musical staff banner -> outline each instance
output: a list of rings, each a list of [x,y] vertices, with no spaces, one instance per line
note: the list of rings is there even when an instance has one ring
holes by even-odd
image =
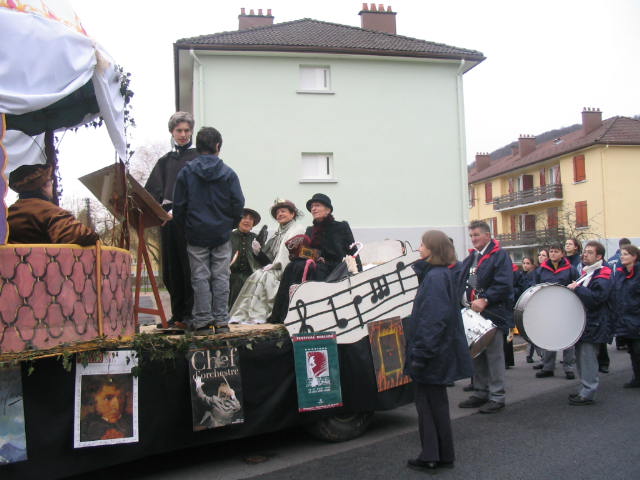
[[[410,314],[418,285],[418,279],[411,267],[412,263],[419,259],[419,252],[408,252],[407,254],[335,283],[317,282],[306,282],[299,286],[289,301],[289,310],[284,323],[290,334],[335,331],[338,343],[353,343],[368,335],[367,324],[372,321],[397,316],[404,318]]]

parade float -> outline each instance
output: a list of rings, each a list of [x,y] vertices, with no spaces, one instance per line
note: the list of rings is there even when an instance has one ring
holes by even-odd
[[[0,474],[3,479],[59,478],[182,448],[234,439],[303,424],[319,437],[336,441],[351,439],[365,431],[373,411],[393,408],[412,401],[412,389],[403,373],[403,320],[409,315],[418,282],[410,266],[419,256],[401,242],[391,241],[365,246],[360,256],[367,269],[332,283],[312,282],[302,283],[292,295],[284,325],[233,326],[229,334],[197,336],[141,332],[138,323],[140,265],[149,263],[141,240],[136,255],[137,271],[132,275],[133,258],[125,239],[117,246],[39,245],[7,244],[6,197],[8,172],[24,164],[49,163],[56,169],[54,133],[95,121],[105,124],[119,159],[98,176],[109,193],[100,199],[125,226],[136,230],[142,239],[145,227],[162,223],[161,213],[126,172],[127,147],[124,129],[126,95],[122,71],[103,48],[87,35],[73,10],[63,1],[0,1],[0,22],[5,38],[0,56],[0,70],[6,72],[0,92],[0,363]],[[154,284],[156,308],[150,310],[164,325],[166,318]]]

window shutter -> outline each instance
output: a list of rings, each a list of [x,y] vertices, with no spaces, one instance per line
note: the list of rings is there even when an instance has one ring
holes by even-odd
[[[558,227],[558,209],[557,207],[547,208],[547,223],[548,229],[557,229]]]
[[[492,230],[492,234],[493,236],[497,235],[497,217],[492,217],[491,220]]]
[[[511,233],[516,233],[516,217],[515,215],[511,215],[510,220],[510,229]]]
[[[587,227],[588,225],[587,205],[587,201],[581,201],[575,203],[576,217],[576,227],[580,228],[581,227]]]
[[[574,182],[578,182],[586,180],[585,159],[584,155],[574,156],[573,160],[574,178]]]
[[[528,191],[533,189],[533,175],[523,175],[522,178],[522,190],[524,191]]]
[[[493,201],[492,194],[492,183],[490,182],[486,183],[485,184],[485,201],[486,203],[490,203]]]
[[[540,170],[539,181],[541,187],[547,186],[546,185],[546,169],[542,169]]]
[[[536,216],[534,215],[525,214],[524,217],[524,231],[530,232],[531,231],[535,231],[535,226]]]
[[[510,194],[515,192],[514,182],[514,178],[509,178],[508,181],[508,193]]]

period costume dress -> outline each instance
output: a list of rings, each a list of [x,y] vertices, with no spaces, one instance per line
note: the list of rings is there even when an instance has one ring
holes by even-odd
[[[271,314],[276,294],[285,268],[289,262],[289,253],[284,242],[297,235],[303,234],[305,229],[295,219],[284,225],[280,225],[274,235],[266,244],[262,252],[272,262],[272,266],[269,270],[258,269],[247,279],[230,311],[231,323],[264,323]]]

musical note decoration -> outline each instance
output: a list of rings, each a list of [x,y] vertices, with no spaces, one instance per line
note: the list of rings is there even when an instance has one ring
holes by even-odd
[[[368,323],[380,319],[398,316],[404,318],[410,314],[418,285],[418,279],[410,265],[419,259],[419,252],[409,252],[404,255],[335,283],[319,282],[307,282],[300,285],[290,299],[289,310],[284,323],[290,334],[335,331],[338,343],[353,343],[366,336]]]

